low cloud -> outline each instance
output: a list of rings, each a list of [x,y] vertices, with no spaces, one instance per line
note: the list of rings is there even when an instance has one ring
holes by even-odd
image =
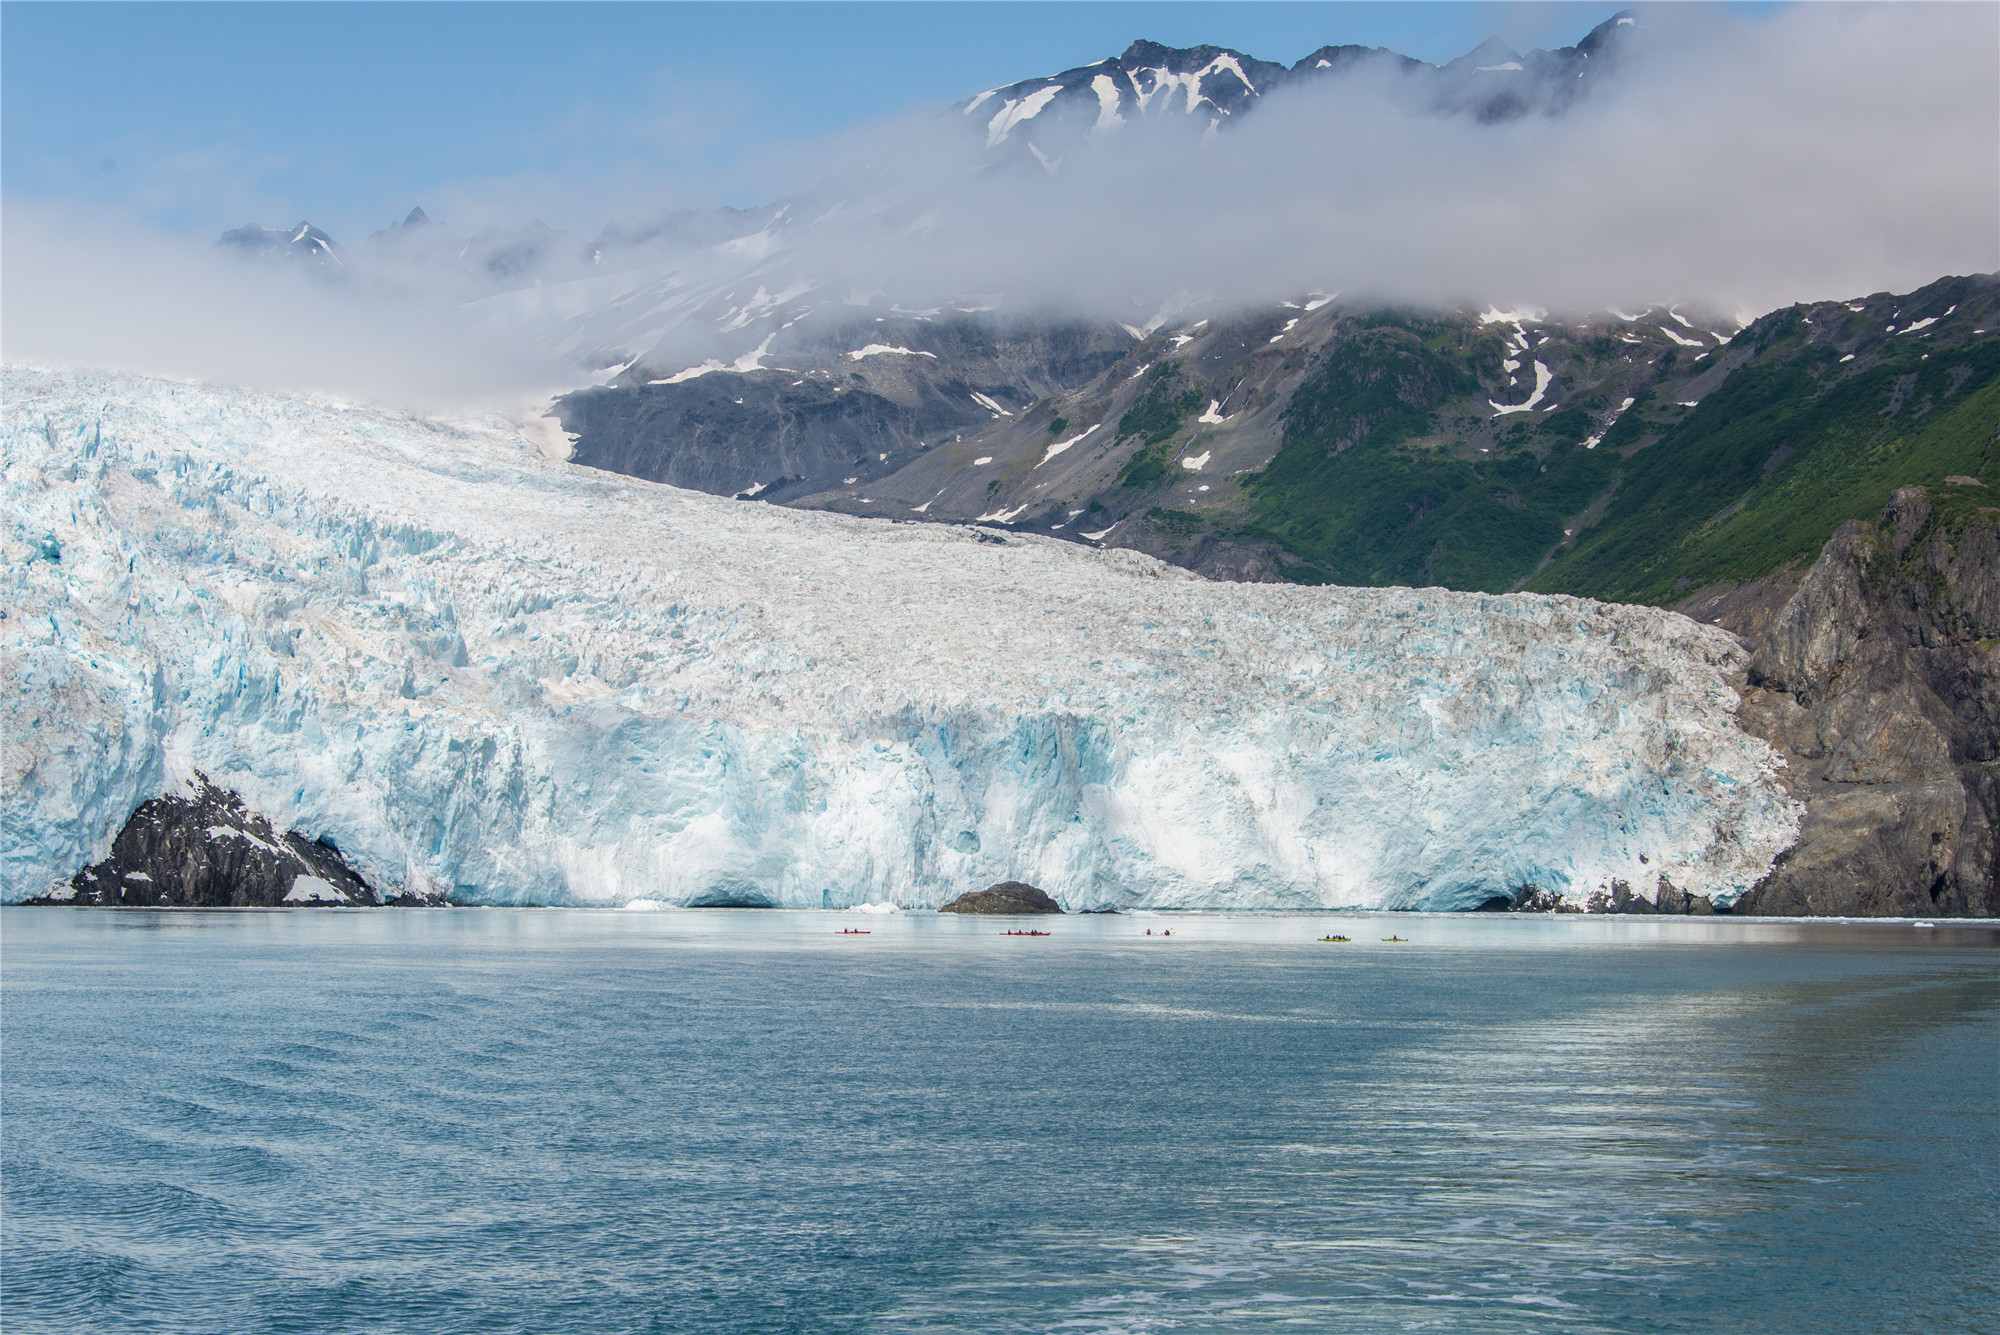
[[[1945,274],[2000,269],[2000,17],[1991,5],[1798,6],[1759,16],[1701,5],[1647,9],[1621,66],[1567,113],[1482,126],[1470,117],[1413,115],[1392,75],[1276,92],[1220,135],[1192,125],[1141,122],[1068,146],[1051,170],[1025,155],[998,165],[960,117],[933,108],[772,158],[775,171],[809,158],[827,173],[764,237],[635,267],[464,306],[464,273],[342,291],[267,267],[246,267],[199,246],[11,205],[6,214],[4,353],[11,358],[81,362],[433,405],[553,386],[593,347],[736,359],[785,316],[770,311],[746,325],[739,310],[755,288],[838,305],[861,293],[880,307],[998,303],[1138,323],[1174,301],[1255,304],[1318,290],[1404,303],[1489,302],[1573,311],[1673,301],[1722,313],[1756,314],[1790,302],[1914,288]],[[578,317],[633,283],[654,285],[629,322],[603,335],[580,331]]]
[[[1616,73],[1566,115],[1493,124],[1404,113],[1393,76],[1276,93],[1224,134],[1200,140],[1136,124],[1044,169],[965,174],[936,127],[905,127],[883,192],[926,220],[912,232],[865,248],[875,268],[853,283],[930,296],[1004,290],[1012,300],[1060,299],[1099,311],[1127,310],[1180,290],[1249,300],[1288,296],[1315,287],[1417,302],[1490,301],[1574,309],[1669,299],[1760,312],[1793,301],[1914,287],[1946,273],[2000,269],[2000,11],[1975,5],[1864,7],[1810,5],[1762,19],[1693,7],[1645,11],[1646,30]],[[829,238],[820,262],[836,266],[844,238]]]
[[[572,379],[567,367],[526,341],[494,337],[430,291],[392,295],[373,288],[350,291],[278,265],[247,263],[208,244],[65,210],[8,204],[0,269],[5,308],[0,310],[0,352],[7,360],[99,367],[271,389],[320,392],[347,398],[437,409],[506,401],[547,391]]]

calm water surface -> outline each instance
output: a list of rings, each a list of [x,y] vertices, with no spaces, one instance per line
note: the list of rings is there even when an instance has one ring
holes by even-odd
[[[1460,917],[1187,915],[1056,920],[1050,938],[1006,938],[995,920],[713,911],[653,914],[519,910],[239,913],[8,910],[0,915],[3,1207],[0,1312],[7,1331],[268,1332],[977,1331],[1928,1332],[2000,1330],[2000,932],[1978,927]]]

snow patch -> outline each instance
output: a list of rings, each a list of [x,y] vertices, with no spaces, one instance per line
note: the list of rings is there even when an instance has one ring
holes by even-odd
[[[844,354],[852,361],[859,361],[869,357],[892,354],[911,356],[922,356],[936,359],[936,354],[930,352],[876,343],[871,343],[860,349],[848,352]]]
[[[1102,423],[1092,426],[1074,436],[1055,442],[1048,446],[1042,458],[1033,467],[1038,468],[1072,447],[1099,429]]]
[[[1050,84],[1019,99],[1007,99],[989,121],[986,145],[989,150],[1004,141],[1014,127],[1037,116],[1061,90],[1060,85]]]
[[[1492,400],[1488,400],[1496,417],[1513,413],[1533,410],[1540,405],[1552,380],[1552,374],[1543,362],[1537,361],[1533,365],[1536,376],[1536,386],[1530,398],[1524,403],[1517,405],[1504,405]]]

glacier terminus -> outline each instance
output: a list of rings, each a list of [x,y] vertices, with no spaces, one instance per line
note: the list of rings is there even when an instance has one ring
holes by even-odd
[[[777,509],[607,475],[546,458],[503,416],[454,420],[156,379],[16,366],[5,371],[4,442],[4,899],[42,896],[99,857],[137,805],[204,775],[283,827],[330,840],[374,884],[471,904],[933,906],[996,879],[1032,880],[1069,907],[1463,909],[1529,885],[1576,903],[1621,881],[1649,898],[1662,881],[1725,904],[1760,879],[1799,831],[1773,752],[1734,721],[1744,649],[1726,632],[1666,611],[1561,597],[1208,582],[1143,556],[1028,536]]]

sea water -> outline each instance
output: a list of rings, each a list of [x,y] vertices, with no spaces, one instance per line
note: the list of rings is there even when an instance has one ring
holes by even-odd
[[[1988,926],[1462,916],[1174,915],[1005,920],[909,914],[484,910],[176,912],[9,909],[0,915],[4,1096],[0,1315],[8,1331],[267,1332],[977,1331],[1933,1332],[1999,1329],[2000,931]]]

